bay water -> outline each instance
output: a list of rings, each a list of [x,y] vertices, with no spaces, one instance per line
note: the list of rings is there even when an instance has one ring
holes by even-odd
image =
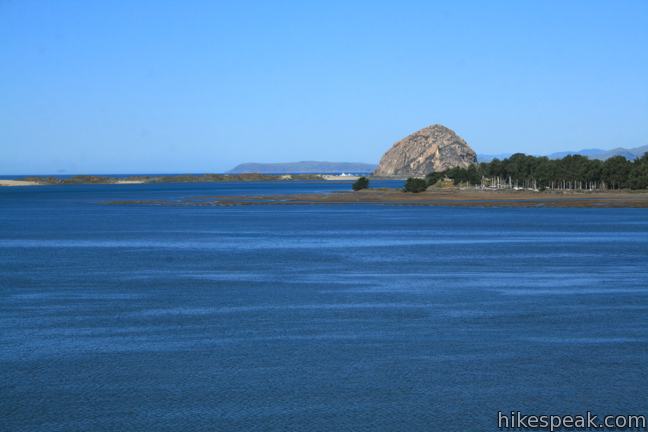
[[[349,183],[313,182],[47,186],[0,189],[0,431],[440,431],[497,430],[497,412],[521,411],[530,414],[648,414],[648,209],[453,208],[385,205],[320,205],[204,207],[145,205],[106,205],[106,201],[135,199],[173,200],[198,196],[314,192],[349,189]]]

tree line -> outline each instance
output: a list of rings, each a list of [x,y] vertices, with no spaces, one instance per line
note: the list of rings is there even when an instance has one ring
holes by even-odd
[[[463,168],[454,168],[441,172],[429,173],[425,179],[425,185],[429,186],[445,178],[450,178],[454,184],[479,185],[484,188],[502,189],[507,188],[519,188],[539,190],[598,190],[621,189],[648,189],[648,153],[631,162],[622,156],[613,157],[604,161],[592,159],[579,155],[570,155],[560,159],[551,159],[544,157],[528,156],[520,152],[502,160],[497,159]],[[410,185],[420,189],[423,185],[408,179]],[[409,190],[407,181],[404,190]]]

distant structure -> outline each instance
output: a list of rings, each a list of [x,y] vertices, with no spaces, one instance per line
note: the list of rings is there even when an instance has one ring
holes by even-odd
[[[461,167],[465,168],[477,162],[476,154],[470,146],[452,130],[442,125],[436,124],[420,130],[395,143],[383,156],[373,175],[378,176],[409,176],[422,177],[429,173],[443,171],[456,167]]]

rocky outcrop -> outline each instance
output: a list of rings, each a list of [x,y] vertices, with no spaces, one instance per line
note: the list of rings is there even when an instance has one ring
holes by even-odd
[[[443,171],[455,167],[467,167],[477,162],[476,154],[470,146],[452,130],[438,123],[420,130],[395,143],[383,156],[378,166],[373,174],[377,176],[424,176],[429,173]]]

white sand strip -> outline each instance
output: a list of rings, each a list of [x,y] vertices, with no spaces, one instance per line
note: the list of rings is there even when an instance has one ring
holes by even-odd
[[[357,180],[360,176],[354,176],[348,175],[344,176],[340,175],[322,175],[323,180],[342,181],[353,181]]]
[[[30,181],[12,180],[0,180],[0,186],[35,186],[40,185],[39,183]]]

